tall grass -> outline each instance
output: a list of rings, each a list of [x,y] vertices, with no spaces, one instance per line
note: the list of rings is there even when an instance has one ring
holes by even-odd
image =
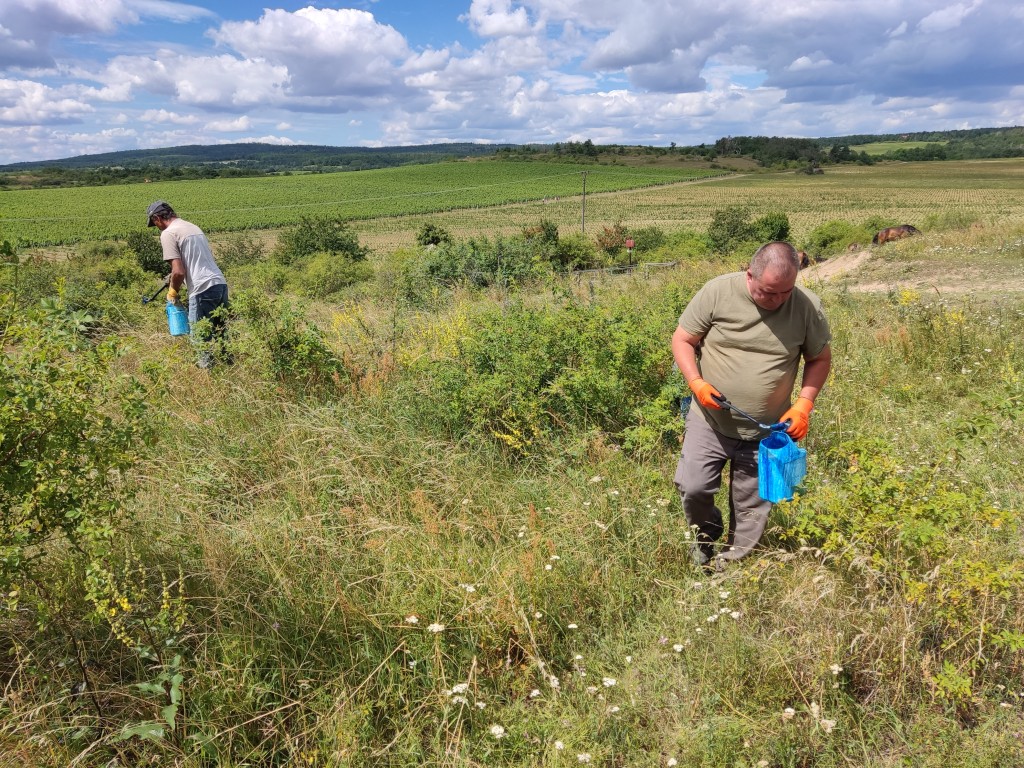
[[[909,291],[865,295],[819,285],[833,327],[835,370],[812,419],[806,493],[775,510],[762,550],[715,580],[690,569],[687,530],[671,480],[678,448],[674,396],[640,383],[673,384],[668,339],[681,304],[725,263],[687,263],[672,273],[484,291],[454,290],[413,312],[379,294],[333,306],[238,300],[234,366],[200,372],[186,346],[162,334],[157,314],[133,313],[125,333],[134,346],[113,371],[167,382],[151,395],[161,438],[132,473],[136,491],[111,547],[111,578],[132,596],[120,640],[93,610],[72,552],[52,551],[36,606],[63,605],[60,620],[16,610],[4,614],[0,746],[8,764],[235,766],[461,765],[912,766],[1021,764],[1024,692],[1024,607],[1019,518],[1024,315],[1015,300],[938,300]],[[497,374],[532,423],[537,439],[513,447],[492,429],[505,411],[466,410],[466,392]],[[638,386],[615,389],[614,420],[602,387],[582,387],[568,400],[566,380],[536,375],[541,356],[558,353],[560,371],[603,382],[589,366],[596,359]],[[639,419],[653,428],[629,439]]]

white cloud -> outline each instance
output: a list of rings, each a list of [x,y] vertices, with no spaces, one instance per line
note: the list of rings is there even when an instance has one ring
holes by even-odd
[[[203,7],[177,2],[172,2],[165,0],[124,0],[125,4],[136,12],[138,16],[158,18],[177,23],[182,23],[216,16],[213,12]]]
[[[899,25],[888,33],[888,36],[893,38],[902,36],[907,32],[908,26],[907,22],[904,19]]]
[[[513,10],[511,0],[472,0],[469,13],[459,19],[467,20],[471,29],[477,34],[484,37],[518,37],[533,34],[526,8],[521,6]]]
[[[242,138],[227,140],[219,140],[217,144],[246,143],[263,143],[281,145],[295,145],[297,142],[287,137],[276,136],[272,135],[265,135],[267,136],[255,137],[251,136]]]
[[[794,60],[787,69],[794,72],[819,69],[830,66],[833,62],[819,53],[814,56],[802,56]]]
[[[195,115],[184,115],[162,109],[151,109],[143,112],[139,117],[142,122],[147,123],[163,124],[194,125],[200,121]]]
[[[289,93],[302,97],[325,98],[338,105],[347,97],[375,97],[401,84],[397,69],[411,54],[404,37],[391,27],[377,23],[370,13],[352,9],[331,10],[308,7],[292,13],[281,10],[266,10],[257,22],[228,22],[212,35],[216,42],[229,46],[251,60],[263,60],[285,68],[290,76]]]
[[[237,118],[229,120],[220,120],[208,122],[205,127],[207,130],[217,132],[234,132],[247,131],[252,128],[252,121],[246,116],[242,116]]]
[[[949,31],[959,28],[962,24],[965,18],[974,12],[980,3],[976,0],[969,5],[961,4],[952,5],[935,11],[927,15],[918,23],[918,30],[923,33],[930,34]]]
[[[287,69],[261,60],[240,59],[227,55],[208,57],[184,56],[176,52],[165,50],[157,53],[156,57],[116,57],[98,77],[109,83],[128,84],[133,89],[164,96],[180,104],[230,110],[280,103],[285,99],[284,91],[289,79]]]
[[[63,123],[75,121],[95,111],[94,107],[80,100],[63,96],[60,91],[37,82],[22,80],[0,79],[0,124],[23,125]]]

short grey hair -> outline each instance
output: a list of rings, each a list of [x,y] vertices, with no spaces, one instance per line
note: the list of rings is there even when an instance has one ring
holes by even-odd
[[[794,246],[784,241],[774,241],[761,246],[755,253],[748,268],[751,275],[756,279],[760,279],[766,271],[770,270],[785,273],[798,274],[800,266],[800,259]]]

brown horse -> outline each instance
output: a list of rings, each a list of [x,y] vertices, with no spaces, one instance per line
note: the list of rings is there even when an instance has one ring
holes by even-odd
[[[881,230],[872,238],[872,245],[879,245],[889,241],[896,240],[913,235],[920,234],[920,231],[911,225],[906,224],[887,228]]]

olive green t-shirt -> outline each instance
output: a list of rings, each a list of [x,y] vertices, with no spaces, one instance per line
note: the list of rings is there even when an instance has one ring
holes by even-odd
[[[704,337],[697,353],[700,376],[713,385],[732,403],[763,423],[775,423],[789,407],[801,358],[818,356],[830,341],[831,333],[818,296],[797,285],[787,301],[776,310],[766,310],[755,304],[747,289],[745,271],[713,278],[698,291],[680,316],[679,326],[692,335]],[[730,411],[704,408],[698,405],[711,427],[725,436],[747,440],[759,439],[765,435],[755,425]]]

